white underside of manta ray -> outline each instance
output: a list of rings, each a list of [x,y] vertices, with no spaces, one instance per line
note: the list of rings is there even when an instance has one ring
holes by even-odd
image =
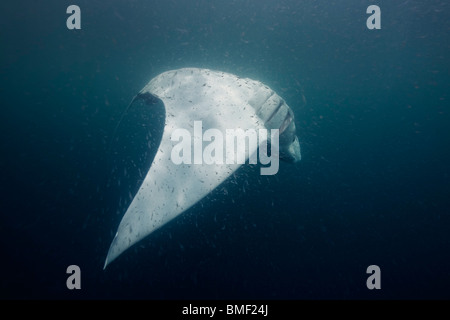
[[[104,268],[128,248],[191,207],[222,183],[239,168],[242,164],[175,164],[171,159],[171,151],[178,142],[170,140],[173,131],[179,128],[191,130],[195,121],[202,121],[203,130],[214,128],[224,132],[228,129],[279,129],[279,150],[280,158],[292,162],[300,160],[300,145],[296,136],[293,112],[280,96],[261,82],[245,78],[240,78],[232,74],[205,69],[191,68],[184,68],[163,73],[151,80],[132,101],[140,100],[149,101],[155,97],[160,99],[164,103],[166,116],[164,129],[159,148],[141,186],[124,215],[109,249]],[[248,146],[246,159],[258,149]],[[266,141],[258,141],[259,145]],[[149,108],[153,107],[149,102]]]

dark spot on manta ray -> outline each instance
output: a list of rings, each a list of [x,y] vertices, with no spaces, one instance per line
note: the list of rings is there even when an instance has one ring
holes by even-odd
[[[136,99],[140,99],[144,100],[147,104],[151,105],[160,102],[160,99],[156,97],[150,93],[148,92],[144,92],[146,93],[141,93],[137,95]]]

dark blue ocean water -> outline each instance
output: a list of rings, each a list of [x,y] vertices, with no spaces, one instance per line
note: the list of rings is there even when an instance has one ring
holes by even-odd
[[[0,4],[0,49],[1,147],[0,298],[111,299],[407,299],[450,298],[450,117],[449,113],[450,65],[450,4],[446,1],[361,1],[265,0],[217,1],[5,1]],[[258,167],[246,166],[191,209],[130,249],[103,271],[103,263],[116,229],[139,184],[139,169],[146,171],[150,161],[141,122],[152,115],[140,115],[137,109],[125,117],[112,152],[108,151],[115,126],[132,97],[151,79],[163,71],[185,67],[211,68],[262,81],[278,93],[293,108],[303,159],[295,165],[282,163],[276,176],[260,176]],[[66,267],[74,263],[81,268],[82,290],[72,291],[66,289]],[[366,8],[373,3],[381,7],[381,30],[366,29]],[[81,30],[66,29],[66,8],[73,3],[81,8]],[[366,289],[366,267],[377,264],[381,269],[381,290]]]

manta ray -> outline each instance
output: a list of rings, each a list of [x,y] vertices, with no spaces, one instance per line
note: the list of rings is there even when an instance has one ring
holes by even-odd
[[[159,147],[148,171],[139,189],[125,213],[110,246],[105,262],[104,268],[127,249],[191,207],[216,188],[236,171],[243,164],[239,163],[204,163],[198,164],[175,163],[171,158],[172,152],[177,143],[171,138],[176,129],[192,129],[195,121],[202,121],[203,130],[214,129],[224,131],[235,128],[259,130],[264,129],[278,129],[279,146],[276,154],[283,160],[294,163],[301,159],[300,146],[296,131],[293,112],[283,99],[267,86],[258,81],[223,72],[196,68],[183,68],[162,73],[151,80],[132,100],[130,107],[137,102],[147,104],[149,109],[157,101],[163,102],[165,110],[165,124]],[[272,138],[267,136],[267,141],[258,141],[259,145],[245,147],[245,159],[247,159]]]

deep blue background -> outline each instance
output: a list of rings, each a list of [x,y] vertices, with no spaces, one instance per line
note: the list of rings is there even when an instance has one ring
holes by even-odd
[[[361,299],[450,298],[450,186],[449,182],[450,136],[449,96],[450,82],[450,4],[446,1],[312,1],[287,0],[199,1],[4,1],[0,3],[1,194],[0,249],[0,298],[51,298],[258,299]],[[130,160],[139,159],[143,171],[149,162],[142,133],[131,125],[138,115],[129,115],[120,131],[114,154],[107,150],[114,128],[128,102],[151,78],[164,71],[183,67],[212,68],[263,81],[281,95],[294,111],[302,150],[303,161],[295,165],[281,163],[280,173],[272,177],[261,177],[258,168],[245,166],[236,175],[186,213],[140,242],[103,271],[104,259],[116,229],[138,184],[138,172],[130,167]],[[78,264],[82,272],[82,290],[70,291],[65,287],[67,265]],[[382,290],[370,291],[366,288],[366,268],[373,263],[382,268]],[[82,14],[82,30],[66,30],[66,9],[69,4],[79,4]],[[382,7],[382,30],[367,30],[365,9],[371,4]],[[128,138],[132,147],[127,155],[120,149]]]

